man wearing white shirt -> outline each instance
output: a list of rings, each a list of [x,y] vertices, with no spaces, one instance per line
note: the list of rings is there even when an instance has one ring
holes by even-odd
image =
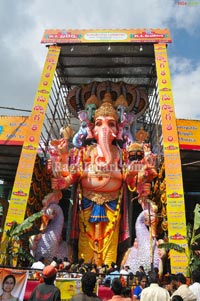
[[[186,278],[182,273],[178,273],[177,275],[176,273],[177,283],[176,281],[177,290],[175,290],[171,297],[172,299],[174,295],[178,295],[182,297],[184,301],[196,301],[197,299],[195,295],[193,294],[192,289],[191,291],[186,283]]]
[[[149,272],[149,278],[150,286],[146,288],[143,289],[141,294],[140,301],[170,301],[170,297],[168,291],[158,285],[158,278],[157,273],[153,272]]]
[[[198,301],[200,301],[200,269],[195,270],[193,271],[191,276],[192,280],[192,282],[193,284],[189,286],[189,288],[193,293],[196,296],[197,300]]]
[[[45,266],[44,262],[45,258],[43,256],[41,257],[40,257],[38,261],[33,263],[31,267],[33,269],[39,269],[43,270]]]
[[[127,279],[129,274],[129,266],[124,266],[126,267],[122,267],[122,269],[120,271],[120,275],[122,275],[127,283]]]

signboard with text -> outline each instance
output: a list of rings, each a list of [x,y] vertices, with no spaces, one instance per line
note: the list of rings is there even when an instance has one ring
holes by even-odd
[[[42,38],[41,43],[99,43],[106,42],[135,43],[171,43],[171,38],[170,33],[168,29],[149,29],[144,28],[140,29],[103,29],[75,30],[71,29],[69,30],[61,29],[63,30],[57,29],[49,29],[45,30]]]
[[[28,122],[26,129],[26,134],[24,138],[24,142],[21,153],[11,196],[7,215],[4,228],[4,231],[8,230],[11,226],[13,221],[15,221],[19,224],[23,222],[26,210],[31,183],[33,171],[42,129],[47,106],[52,84],[57,63],[60,51],[60,47],[52,46],[49,49],[46,59],[41,77],[31,113],[29,117]],[[3,235],[1,246],[1,251],[5,251],[5,243],[6,245],[5,235]]]
[[[196,150],[200,150],[200,121],[198,120],[191,120],[181,119],[177,119],[177,127],[179,142],[180,149]]]
[[[163,142],[164,150],[164,157],[166,181],[167,212],[168,222],[168,230],[169,242],[181,245],[182,247],[187,248],[186,228],[185,207],[183,186],[181,165],[179,145],[175,114],[169,68],[166,46],[165,44],[156,44],[154,46],[158,84],[162,125]],[[174,251],[171,251],[171,267],[172,273],[178,273],[180,272],[186,274],[188,265],[186,253],[178,253]]]
[[[28,117],[24,116],[0,116],[0,144],[7,145],[22,145],[24,141],[27,129],[28,123]]]

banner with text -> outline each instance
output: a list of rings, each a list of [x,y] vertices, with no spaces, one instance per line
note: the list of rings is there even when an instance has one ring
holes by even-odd
[[[28,117],[26,116],[0,116],[0,144],[7,145],[23,145],[27,129],[28,123]]]
[[[162,129],[164,153],[164,157],[166,181],[167,212],[168,222],[168,230],[169,242],[178,244],[187,249],[186,229],[185,208],[183,185],[180,155],[178,136],[176,124],[172,91],[166,45],[164,44],[155,44],[154,46],[158,85],[160,101],[160,106],[162,125]],[[170,252],[171,264],[171,272],[176,273],[180,272],[186,274],[188,263],[186,254],[173,251]]]
[[[181,149],[196,150],[200,150],[200,121],[198,120],[191,120],[181,119],[177,119],[177,126],[179,141],[179,145]]]
[[[44,32],[41,43],[98,43],[111,42],[109,43],[115,42],[124,43],[122,42],[129,43],[155,43],[159,42],[164,43],[171,43],[171,38],[170,33],[168,29],[149,29],[143,28],[141,29],[90,29],[88,30],[84,29],[82,30],[48,29]]]
[[[44,66],[43,70],[34,102],[32,111],[30,117],[29,115],[28,124],[20,158],[13,188],[10,201],[7,215],[5,223],[4,232],[9,229],[13,221],[15,221],[18,223],[22,223],[24,219],[30,188],[35,160],[37,152],[47,106],[52,84],[57,63],[60,51],[60,47],[52,46],[49,49]],[[5,238],[5,234],[4,233],[1,245],[1,251],[5,250],[5,246],[4,242]]]

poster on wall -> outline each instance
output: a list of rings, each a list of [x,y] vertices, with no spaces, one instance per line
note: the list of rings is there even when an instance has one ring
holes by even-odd
[[[2,300],[23,301],[28,277],[28,271],[12,269],[2,268],[0,268],[0,299]]]

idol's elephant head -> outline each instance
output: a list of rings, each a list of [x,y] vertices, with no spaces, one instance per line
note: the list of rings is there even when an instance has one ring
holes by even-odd
[[[117,123],[119,118],[115,109],[111,103],[109,102],[103,102],[101,106],[95,112],[94,119],[95,123],[93,131],[93,135],[97,142],[97,148],[98,154],[95,160],[96,164],[99,168],[106,166],[109,166],[112,161],[112,143],[115,138],[116,138],[117,134]]]

